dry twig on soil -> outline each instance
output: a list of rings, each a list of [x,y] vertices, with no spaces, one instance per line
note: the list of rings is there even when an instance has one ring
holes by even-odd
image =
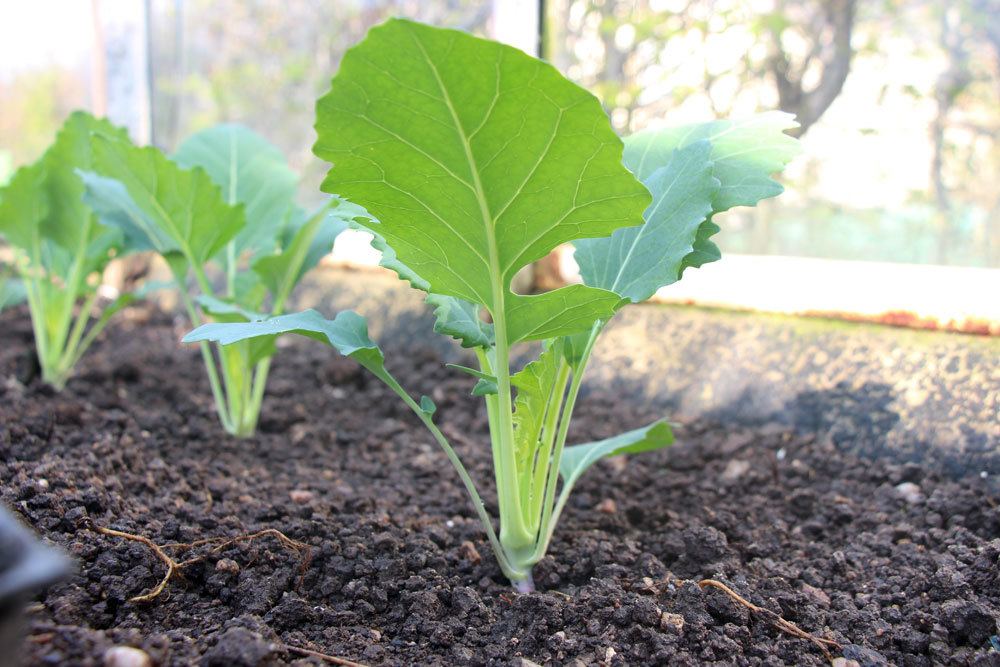
[[[304,656],[313,657],[338,665],[345,667],[367,667],[366,665],[343,658],[296,646],[282,643],[282,647],[287,650]]]
[[[221,551],[235,544],[254,540],[269,536],[275,538],[285,547],[300,556],[300,583],[311,560],[311,547],[307,544],[292,539],[275,529],[267,529],[230,538],[208,538],[188,543],[172,543],[161,546],[146,537],[96,525],[91,519],[84,519],[83,526],[99,534],[125,539],[143,544],[153,552],[167,567],[167,572],[158,584],[148,593],[130,598],[129,602],[150,602],[163,592],[170,580],[179,575],[184,568],[204,560],[210,555]],[[214,545],[207,553],[179,561],[170,556],[166,550],[171,549],[186,551],[209,544]]]
[[[819,648],[832,664],[833,658],[828,649],[830,647],[840,650],[841,646],[838,642],[816,636],[801,629],[793,623],[788,621],[772,611],[754,604],[745,599],[725,584],[713,579],[705,579],[698,582],[698,586],[703,589],[709,587],[715,588],[727,594],[731,599],[755,613],[764,616],[777,628],[791,635],[811,642]]]

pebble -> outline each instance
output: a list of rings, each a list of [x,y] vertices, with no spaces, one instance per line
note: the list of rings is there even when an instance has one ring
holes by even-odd
[[[660,618],[660,627],[663,629],[671,629],[679,633],[682,632],[685,624],[685,620],[683,616],[677,613],[663,612]]]
[[[912,482],[902,482],[895,487],[895,492],[908,503],[912,505],[922,503],[925,497],[918,485]]]
[[[152,661],[149,655],[144,651],[138,648],[127,646],[116,646],[107,650],[104,654],[103,660],[104,667],[152,667]]]
[[[617,504],[612,498],[606,498],[598,503],[595,507],[596,511],[607,514],[614,514],[618,511]]]
[[[314,495],[311,491],[299,489],[294,489],[289,494],[290,498],[294,503],[302,505],[307,504],[313,500]]]
[[[852,663],[861,667],[884,667],[889,664],[885,657],[877,651],[857,644],[848,644],[843,646],[842,655],[849,665]]]
[[[216,570],[222,572],[232,574],[237,574],[240,570],[240,566],[233,559],[223,558],[216,562]]]
[[[481,556],[475,546],[471,541],[463,541],[459,548],[459,554],[461,558],[472,564],[477,564],[481,562]]]
[[[734,459],[729,461],[726,467],[722,473],[721,478],[726,481],[732,481],[737,479],[744,475],[750,468],[750,464],[748,461],[739,459]]]
[[[803,584],[801,588],[802,592],[816,604],[827,609],[830,605],[831,601],[828,595],[822,590],[808,584]]]

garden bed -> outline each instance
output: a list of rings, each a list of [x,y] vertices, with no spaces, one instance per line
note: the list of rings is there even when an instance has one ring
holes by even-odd
[[[833,422],[795,418],[750,396],[744,410],[695,409],[670,391],[674,380],[653,362],[641,364],[661,389],[627,386],[628,369],[614,360],[625,353],[614,337],[638,322],[630,319],[612,332],[577,413],[570,442],[607,437],[663,416],[682,421],[674,448],[601,463],[581,480],[536,577],[541,592],[518,597],[503,579],[459,481],[432,440],[394,395],[353,363],[317,345],[296,341],[278,353],[258,436],[243,441],[226,437],[218,425],[196,348],[177,346],[187,323],[152,308],[138,308],[110,327],[60,395],[31,378],[31,333],[25,310],[0,315],[0,497],[43,536],[67,549],[78,561],[78,574],[40,599],[29,614],[28,664],[100,664],[109,646],[138,645],[163,665],[321,664],[296,649],[319,651],[368,664],[516,664],[517,657],[552,664],[828,664],[819,647],[776,628],[773,615],[750,612],[719,590],[696,583],[710,576],[799,627],[844,646],[831,652],[871,665],[1000,664],[997,618],[1000,613],[1000,520],[995,483],[996,441],[988,416],[996,358],[991,342],[972,345],[987,365],[971,407],[962,394],[953,400],[972,412],[963,430],[970,444],[958,453],[906,438],[907,413],[846,390],[798,407],[844,417]],[[492,487],[486,417],[464,376],[441,367],[440,358],[460,353],[422,344],[425,320],[418,314],[382,331],[389,365],[411,393],[433,395],[438,420],[479,482]],[[114,528],[166,545],[273,529],[310,546],[307,558],[268,535],[208,553],[148,603],[128,601],[155,588],[165,569],[148,546],[95,532],[94,527]],[[735,333],[774,337],[753,317],[727,321]],[[717,313],[672,310],[718,331]],[[959,353],[970,339],[923,333]],[[366,279],[370,300],[383,310],[397,302],[381,293]],[[394,336],[407,335],[408,355],[396,352]],[[628,359],[651,354],[645,342]]]

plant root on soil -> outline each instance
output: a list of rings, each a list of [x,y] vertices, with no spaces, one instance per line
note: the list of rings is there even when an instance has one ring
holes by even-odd
[[[735,602],[745,607],[754,613],[764,616],[777,628],[791,635],[811,642],[820,649],[829,662],[833,663],[833,658],[829,651],[830,647],[840,650],[842,648],[841,644],[833,640],[822,638],[801,629],[795,624],[785,619],[772,611],[754,604],[744,598],[724,583],[713,579],[704,579],[697,582],[699,587],[703,589],[710,587],[720,590],[730,597]]]
[[[209,556],[237,543],[246,542],[266,537],[274,537],[285,547],[300,556],[300,583],[311,561],[311,547],[307,544],[292,539],[276,529],[266,529],[229,538],[221,537],[203,539],[188,543],[171,543],[160,546],[147,537],[100,526],[89,519],[85,519],[80,523],[84,527],[99,534],[141,543],[151,550],[167,567],[166,573],[159,583],[148,593],[130,598],[129,602],[138,603],[151,601],[158,597],[175,576],[180,576],[183,569],[204,560]],[[214,545],[208,552],[188,559],[179,561],[170,556],[166,550],[171,549],[186,551],[208,545]]]
[[[327,662],[345,667],[368,667],[362,663],[355,662],[345,658],[334,656],[317,651],[287,644],[281,644],[282,648],[291,652],[309,657],[313,657]]]

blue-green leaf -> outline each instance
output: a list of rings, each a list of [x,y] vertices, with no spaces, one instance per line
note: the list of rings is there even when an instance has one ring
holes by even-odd
[[[625,139],[624,163],[643,181],[669,160],[674,149],[682,149],[705,139],[713,146],[709,158],[713,163],[713,175],[722,183],[712,201],[712,215],[722,212],[736,206],[753,206],[762,199],[779,195],[784,188],[770,176],[780,171],[800,152],[798,141],[784,132],[798,126],[792,115],[782,112],[767,112],[739,120],[721,120],[670,128],[644,130]],[[708,239],[719,229],[708,216],[699,229],[692,252],[683,265],[695,267],[720,258],[719,249]]]
[[[575,241],[575,257],[585,284],[613,291],[634,303],[648,299],[661,287],[671,284],[679,279],[684,259],[692,253],[699,228],[712,211],[712,201],[719,188],[719,181],[713,175],[713,163],[709,160],[711,144],[703,140],[673,151],[664,165],[650,173],[643,182],[653,195],[653,201],[644,214],[645,224],[616,230],[611,237]]]
[[[256,253],[273,249],[276,235],[292,206],[299,178],[288,166],[284,156],[278,149],[261,136],[244,126],[233,124],[220,124],[193,134],[182,143],[172,158],[184,168],[201,167],[221,190],[225,201],[232,206],[243,203],[246,223],[232,240],[236,256],[247,250]]]
[[[488,347],[494,344],[494,336],[493,325],[483,321],[480,315],[481,306],[453,297],[431,294],[424,301],[434,307],[434,313],[436,320],[434,327],[435,332],[453,337],[461,342],[462,347],[468,348],[477,347]]]

